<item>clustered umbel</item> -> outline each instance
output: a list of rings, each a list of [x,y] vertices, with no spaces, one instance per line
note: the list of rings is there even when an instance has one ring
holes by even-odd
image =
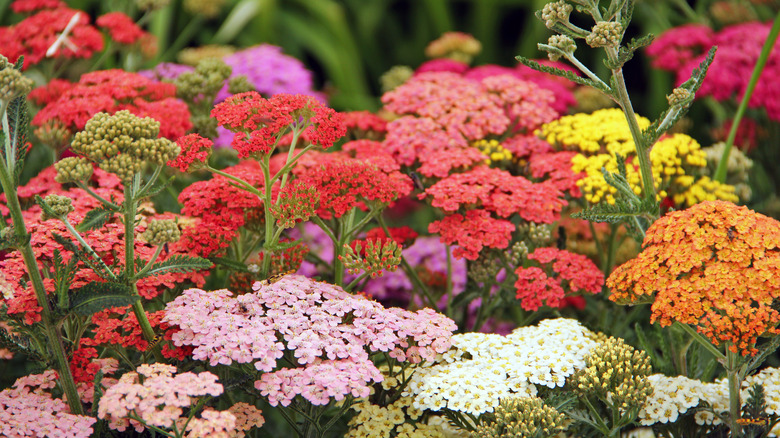
[[[344,245],[344,254],[338,257],[350,273],[357,274],[362,270],[374,278],[381,276],[383,271],[386,270],[391,272],[395,271],[401,262],[401,255],[402,249],[395,240],[386,239],[366,240],[365,254],[361,256],[363,247],[359,241],[353,250],[349,245]]]
[[[476,39],[472,35],[460,32],[446,32],[440,37],[432,42],[426,47],[425,52],[426,56],[430,58],[446,58],[467,64],[471,63],[472,59],[481,52],[482,48],[481,43]]]
[[[523,241],[517,241],[506,251],[506,255],[509,261],[511,266],[520,266],[523,260],[528,256],[529,250],[527,244]]]
[[[518,230],[521,236],[524,236],[531,243],[537,246],[545,246],[552,238],[551,226],[543,224],[537,224],[532,222],[518,226]]]
[[[618,338],[608,338],[593,349],[586,360],[587,366],[573,374],[572,383],[575,390],[587,397],[595,397],[608,401],[621,412],[625,412],[632,408],[640,408],[653,390],[651,382],[647,378],[652,372],[649,358],[646,352],[635,349]]]
[[[569,55],[573,53],[577,49],[576,43],[573,39],[568,36],[564,35],[554,35],[549,38],[547,44],[552,47],[556,48],[565,53]],[[556,61],[560,59],[563,54],[555,52],[550,51],[548,54],[548,58],[552,61]]]
[[[468,276],[478,283],[496,282],[496,276],[503,266],[495,256],[495,254],[491,254],[492,251],[483,251],[477,260],[468,264]]]
[[[380,81],[382,92],[385,93],[393,90],[404,83],[414,75],[414,71],[411,67],[402,65],[396,65],[380,76]]]
[[[86,124],[84,130],[76,134],[71,144],[71,150],[98,164],[101,169],[115,174],[123,181],[130,181],[136,173],[140,172],[145,163],[151,163],[162,166],[180,154],[180,147],[166,138],[158,138],[160,126],[159,122],[149,117],[141,118],[123,109],[113,115],[101,112],[92,117]]]
[[[544,404],[542,399],[535,397],[510,398],[502,400],[493,414],[486,414],[482,421],[470,435],[473,438],[537,438],[554,436],[564,429],[565,416],[554,408]]]
[[[672,93],[666,96],[668,104],[671,106],[682,104],[686,102],[691,100],[691,92],[687,89],[679,87],[674,89],[673,89]]]
[[[611,22],[599,21],[594,25],[590,34],[586,38],[586,43],[591,47],[617,47],[621,41],[623,30],[622,24],[618,22]]]
[[[33,80],[26,77],[18,70],[14,66],[6,57],[0,55],[0,101],[9,102],[17,97],[28,94],[32,89]]]
[[[574,8],[563,0],[560,0],[555,2],[549,3],[544,6],[541,13],[541,19],[544,21],[547,28],[553,28],[558,23],[568,23],[570,14]]]
[[[228,84],[228,92],[231,94],[238,94],[247,92],[252,91],[257,91],[254,85],[250,81],[246,75],[239,75],[233,77],[229,79]]]
[[[213,18],[217,16],[226,2],[225,0],[184,0],[182,4],[185,10],[193,14],[205,16],[207,18]]]
[[[178,225],[174,220],[168,219],[161,220],[151,220],[147,228],[141,235],[142,239],[153,245],[157,246],[169,243],[173,243],[179,240],[181,236],[181,232]]]
[[[170,0],[135,0],[136,5],[140,10],[145,11],[152,11],[164,8],[170,3]]]
[[[196,132],[210,138],[217,137],[217,120],[210,117],[209,113],[217,95],[224,86],[225,81],[229,78],[233,69],[223,61],[216,58],[206,58],[199,61],[194,71],[185,72],[179,75],[175,80],[177,96],[187,102],[192,114],[192,119]]]
[[[93,173],[93,166],[90,161],[83,157],[66,157],[55,163],[54,167],[57,172],[55,177],[55,181],[61,184],[85,181],[89,179]]]
[[[46,209],[41,213],[42,220],[48,220],[48,219],[65,217],[69,213],[74,211],[75,209],[72,204],[72,200],[68,197],[55,194],[49,194],[44,200],[48,207],[48,213]]]

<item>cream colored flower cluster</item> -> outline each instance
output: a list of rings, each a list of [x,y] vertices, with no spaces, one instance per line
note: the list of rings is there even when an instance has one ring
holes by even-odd
[[[572,319],[559,318],[542,321],[538,326],[519,328],[507,336],[493,334],[471,333],[455,335],[452,339],[453,348],[439,357],[434,365],[417,369],[410,382],[406,394],[414,397],[414,406],[420,409],[442,410],[447,409],[478,415],[485,412],[492,412],[501,399],[509,397],[529,397],[537,394],[536,384],[552,388],[564,386],[566,378],[585,365],[585,359],[591,349],[597,345],[594,334]]]

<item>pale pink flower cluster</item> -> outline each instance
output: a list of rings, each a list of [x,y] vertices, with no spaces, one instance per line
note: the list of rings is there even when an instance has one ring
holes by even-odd
[[[255,293],[232,297],[232,293],[226,290],[211,292],[195,289],[188,290],[167,305],[164,321],[180,328],[172,340],[176,346],[194,346],[193,358],[208,361],[212,364],[252,363],[256,369],[266,372],[256,384],[273,405],[280,403],[287,405],[297,394],[314,404],[326,404],[330,398],[340,399],[348,395],[363,396],[367,394],[369,382],[380,382],[383,378],[369,357],[372,352],[385,352],[397,360],[417,363],[423,360],[431,360],[449,348],[451,335],[456,326],[452,320],[429,309],[412,312],[397,308],[386,309],[380,304],[362,297],[349,294],[339,287],[296,275],[289,275],[272,284],[255,283]],[[277,360],[283,356],[300,367],[278,369]]]
[[[106,390],[98,405],[98,418],[108,419],[110,427],[119,431],[125,431],[130,424],[139,432],[144,431],[144,424],[169,429],[182,420],[183,408],[188,408],[194,405],[197,397],[220,395],[223,391],[222,385],[217,382],[217,376],[209,372],[196,373],[188,372],[176,375],[176,367],[158,363],[149,365],[145,364],[138,367],[136,372],[130,372],[122,375],[117,383]],[[224,428],[220,423],[213,425],[215,429]],[[200,427],[206,427],[200,423]]]
[[[56,374],[53,370],[42,374],[23,377],[17,380],[13,387],[0,392],[0,436],[9,437],[39,437],[86,438],[92,434],[92,425],[96,422],[95,418],[70,414],[70,410],[66,403],[59,399],[55,399],[43,389],[49,389],[55,384]]]
[[[481,84],[464,78],[458,74],[446,72],[429,72],[414,76],[405,83],[384,95],[382,99],[386,109],[395,113],[430,118],[448,131],[460,134],[472,141],[484,138],[490,134],[502,134],[510,124],[510,120],[504,112],[502,102],[493,94],[489,93]]]

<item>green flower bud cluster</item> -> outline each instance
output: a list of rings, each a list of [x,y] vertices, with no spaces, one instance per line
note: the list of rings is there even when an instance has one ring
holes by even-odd
[[[34,134],[40,139],[42,143],[54,150],[59,150],[69,145],[73,133],[58,120],[51,120],[46,122],[41,126],[35,129]]]
[[[315,215],[319,202],[320,197],[319,193],[315,187],[294,183],[285,187],[278,196],[277,203],[270,207],[270,212],[277,221],[277,225],[282,228],[293,228],[297,223],[306,221],[311,217]]]
[[[228,92],[232,94],[238,94],[256,90],[253,84],[248,80],[247,76],[243,75],[239,75],[233,77],[229,79],[228,84]]]
[[[589,397],[597,397],[608,401],[621,412],[625,412],[632,408],[640,408],[652,391],[652,386],[647,378],[652,372],[649,358],[646,352],[635,349],[620,339],[611,337],[593,349],[586,359],[586,367],[576,372],[572,377],[571,381],[575,391]]]
[[[591,47],[617,47],[622,39],[623,27],[621,23],[617,22],[611,22],[599,21],[594,25],[590,34],[586,38],[586,43]]]
[[[0,101],[9,102],[17,97],[28,94],[32,89],[33,80],[22,75],[6,57],[0,55]]]
[[[387,92],[391,91],[406,82],[410,78],[411,78],[414,72],[412,68],[408,66],[396,65],[380,76],[380,82],[382,91]]]
[[[54,166],[57,173],[55,181],[61,184],[85,181],[91,177],[93,173],[93,167],[90,161],[83,157],[67,157],[55,163]]]
[[[529,252],[526,242],[522,241],[518,241],[513,244],[505,253],[509,261],[511,266],[519,266],[526,258]]]
[[[45,197],[43,201],[47,204],[49,212],[47,214],[47,210],[44,210],[41,215],[42,220],[46,220],[54,218],[61,218],[74,211],[75,209],[72,204],[72,200],[68,197],[55,194],[51,194]]]
[[[224,61],[214,58],[207,58],[198,62],[195,70],[190,72],[186,72],[179,75],[174,82],[177,89],[177,96],[188,101],[199,101],[204,100],[211,104],[214,98],[229,77],[232,72],[232,67],[228,66]]]
[[[217,16],[226,2],[226,0],[184,0],[183,5],[184,9],[193,14],[205,16],[207,18],[212,18]]]
[[[496,276],[503,266],[497,258],[495,254],[491,254],[491,251],[482,251],[482,253],[478,259],[468,264],[467,273],[468,276],[478,283],[482,283],[495,282]]]
[[[576,43],[573,39],[565,35],[554,35],[549,38],[547,44],[552,47],[556,48],[563,52],[567,54],[573,54],[577,47]],[[556,61],[560,59],[562,55],[556,52],[550,51],[548,54],[548,58],[552,61]]]
[[[197,66],[199,62],[208,58],[212,58],[221,59],[228,55],[235,53],[236,49],[232,46],[220,45],[207,45],[203,46],[183,49],[178,53],[177,58],[180,63],[192,66]]]
[[[362,246],[360,242],[356,243],[354,251],[348,244],[344,245],[344,254],[338,257],[350,274],[358,274],[362,269],[373,278],[380,277],[383,270],[393,272],[397,269],[401,262],[401,255],[402,249],[395,240],[387,240],[366,240],[366,247],[365,256],[361,258]]]
[[[551,29],[558,23],[568,23],[570,14],[573,10],[572,6],[563,0],[560,0],[555,2],[549,3],[544,6],[541,12],[541,19],[545,22],[545,26]]]
[[[112,116],[101,112],[92,117],[85,126],[84,130],[75,135],[71,147],[73,151],[96,163],[105,171],[116,174],[122,181],[129,181],[134,175],[140,171],[145,163],[152,163],[158,165],[162,165],[177,157],[180,152],[180,147],[166,138],[158,138],[160,123],[149,117],[141,118],[123,109]]]
[[[753,161],[743,152],[738,148],[732,148],[728,158],[727,164],[726,183],[735,187],[735,195],[739,196],[740,200],[746,201],[750,199],[752,195],[752,190],[749,182],[749,178],[753,165]],[[707,147],[701,149],[706,153],[707,165],[706,173],[713,176],[725,149],[725,142],[719,142]]]
[[[162,220],[151,220],[148,225],[146,230],[141,235],[142,239],[155,246],[177,242],[182,235],[177,223],[173,220],[167,219]]]
[[[521,236],[525,236],[523,240],[527,240],[532,244],[536,246],[544,246],[551,241],[552,235],[551,226],[543,224],[537,224],[532,222],[530,223],[517,226]]]
[[[136,5],[140,10],[145,11],[149,11],[158,10],[163,8],[167,6],[170,2],[170,0],[135,0]]]
[[[482,421],[470,435],[471,438],[541,438],[554,436],[564,429],[565,416],[554,408],[546,405],[540,398],[510,398],[502,400],[493,414],[485,414]]]
[[[691,96],[691,92],[687,89],[678,87],[673,90],[672,93],[666,96],[667,101],[670,106],[682,104],[685,102],[690,100]]]

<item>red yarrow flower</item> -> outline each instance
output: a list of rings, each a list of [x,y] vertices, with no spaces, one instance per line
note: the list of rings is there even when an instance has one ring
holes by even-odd
[[[133,44],[141,39],[146,33],[128,16],[121,12],[110,12],[99,17],[96,21],[97,26],[106,30],[111,38],[118,43],[128,45]]]
[[[468,210],[465,215],[455,214],[446,217],[429,225],[428,231],[432,233],[439,233],[441,236],[440,240],[449,245],[459,245],[453,251],[453,256],[457,258],[465,258],[471,260],[476,260],[481,250],[485,247],[501,249],[506,248],[511,240],[511,236],[516,226],[507,220],[492,218],[487,210]]]
[[[310,142],[325,148],[331,147],[335,141],[346,133],[342,115],[329,108],[325,107],[314,97],[305,95],[278,94],[266,99],[256,92],[248,92],[232,96],[216,106],[211,112],[211,116],[216,118],[220,125],[235,133],[232,145],[238,153],[239,158],[245,158],[255,154],[263,155],[270,154],[284,136],[296,128],[303,128],[303,136]]]
[[[600,292],[604,283],[604,275],[590,259],[583,255],[573,253],[555,248],[539,248],[529,255],[527,259],[536,261],[542,266],[518,267],[515,273],[519,279],[514,283],[517,290],[516,297],[521,300],[521,306],[524,310],[535,311],[545,304],[551,307],[561,307],[567,295],[590,293],[594,294]]]
[[[50,9],[55,9],[66,6],[66,4],[60,0],[14,0],[10,6],[13,11],[18,14],[37,11],[37,10]]]
[[[42,10],[14,25],[0,28],[0,45],[4,55],[14,62],[21,56],[25,56],[24,69],[37,64],[46,58],[47,51],[53,46],[73,17],[78,13],[78,20],[67,36],[69,44],[61,43],[58,49],[53,53],[56,58],[88,58],[104,48],[103,36],[97,29],[89,24],[89,16],[84,12],[64,7]]]
[[[168,162],[169,166],[176,168],[184,172],[189,172],[197,170],[202,167],[208,160],[212,152],[213,142],[209,139],[202,137],[198,134],[194,133],[181,137],[176,140],[176,144],[181,148],[181,152],[175,159]]]

